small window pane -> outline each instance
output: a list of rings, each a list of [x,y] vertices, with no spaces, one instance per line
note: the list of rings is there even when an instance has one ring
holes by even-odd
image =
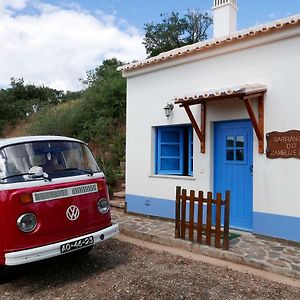
[[[236,139],[236,147],[244,147],[244,136],[237,136]]]
[[[162,130],[161,133],[161,142],[164,143],[162,142],[175,143],[173,142],[178,143],[180,140],[180,132],[176,130]]]
[[[227,136],[226,139],[226,147],[234,147],[234,136]]]
[[[244,150],[242,149],[238,149],[240,150],[236,150],[236,160],[239,161],[244,161]]]
[[[233,161],[234,159],[234,150],[226,150],[226,160],[229,161]]]
[[[175,156],[179,157],[180,155],[180,145],[162,145],[161,148],[161,156]]]
[[[161,169],[164,170],[176,170],[176,171],[180,170],[180,160],[178,159],[161,159]]]

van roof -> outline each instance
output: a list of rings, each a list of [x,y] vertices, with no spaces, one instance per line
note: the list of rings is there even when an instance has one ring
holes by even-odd
[[[40,141],[70,141],[83,143],[82,141],[72,138],[61,136],[24,136],[22,137],[17,137],[2,139],[0,139],[0,148],[5,146],[22,143]]]

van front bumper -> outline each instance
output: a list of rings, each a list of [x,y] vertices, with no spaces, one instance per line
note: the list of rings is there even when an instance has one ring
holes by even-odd
[[[119,228],[117,223],[99,231],[88,234],[71,239],[48,245],[25,250],[7,253],[5,255],[5,264],[9,266],[19,265],[33,262],[57,256],[64,254],[65,253],[61,253],[61,246],[67,243],[75,242],[75,241],[93,236],[94,242],[91,246],[102,242],[115,236],[119,233]],[[75,249],[71,252],[77,251]],[[79,248],[79,250],[84,248]]]

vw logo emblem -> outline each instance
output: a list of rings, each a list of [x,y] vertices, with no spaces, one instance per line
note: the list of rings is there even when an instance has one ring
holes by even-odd
[[[66,215],[69,220],[72,221],[76,221],[74,220],[78,219],[79,215],[80,215],[80,211],[78,207],[74,205],[73,205],[69,207],[68,208],[66,212]]]

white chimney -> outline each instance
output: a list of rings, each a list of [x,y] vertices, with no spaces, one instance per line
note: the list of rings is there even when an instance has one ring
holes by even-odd
[[[236,31],[237,29],[237,0],[213,0],[214,5],[212,9],[213,9],[214,29],[214,38],[215,38],[227,35]]]

